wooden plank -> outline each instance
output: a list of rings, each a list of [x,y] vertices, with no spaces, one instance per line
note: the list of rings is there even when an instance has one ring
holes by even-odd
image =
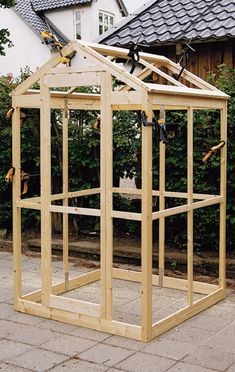
[[[66,286],[66,282],[64,281],[56,285],[52,286],[52,294],[57,295],[82,287],[97,281],[100,279],[100,269],[98,269],[78,276],[74,278],[68,280],[67,288]],[[37,290],[20,297],[23,299],[29,301],[40,302],[41,300],[41,290]]]
[[[167,111],[169,108],[169,94],[170,94],[170,102],[171,110],[173,106],[178,110],[182,109],[182,108],[186,109],[190,106],[196,109],[218,109],[222,108],[224,104],[223,100],[211,97],[196,96],[186,95],[173,93],[167,93],[159,90],[158,94],[153,94],[153,108],[163,105]]]
[[[112,218],[128,219],[129,220],[141,221],[141,214],[139,213],[130,212],[116,211],[112,211],[111,216],[112,214]]]
[[[220,203],[223,199],[222,197],[218,196],[216,197],[207,199],[202,201],[196,202],[195,201],[192,205],[188,205],[188,204],[176,207],[166,209],[162,211],[154,212],[152,216],[153,220],[157,219],[161,217],[166,217],[178,214],[188,212],[191,208],[192,210],[213,205]]]
[[[63,201],[63,206],[68,208],[68,165],[69,167],[68,160],[68,114],[69,116],[68,107],[68,103],[65,99],[65,108],[63,111],[63,115],[62,119],[63,123],[62,136],[62,169],[63,191],[64,196]],[[68,288],[69,278],[69,264],[68,260],[69,250],[69,227],[68,214],[63,212],[63,268],[65,284],[65,287]]]
[[[215,292],[200,300],[194,303],[191,307],[187,307],[183,309],[178,311],[171,315],[161,320],[153,325],[153,338],[158,336],[172,328],[173,328],[204,310],[225,298],[225,290],[220,289]]]
[[[41,80],[41,98],[40,121],[40,169],[41,191],[41,270],[42,292],[41,300],[43,305],[49,306],[50,302],[51,288],[51,214],[49,209],[51,194],[51,125],[50,94],[49,87],[45,85],[43,78]]]
[[[41,204],[36,202],[31,202],[23,200],[21,200],[16,202],[16,206],[19,208],[33,209],[37,210],[41,210]]]
[[[112,318],[112,277],[113,255],[113,222],[112,218],[113,198],[112,190],[113,184],[113,140],[112,136],[113,130],[113,122],[110,98],[112,90],[112,77],[110,73],[101,73],[101,141],[100,145],[101,149],[101,318],[111,320]]]
[[[58,67],[50,69],[47,73],[48,74],[65,74],[82,73],[88,73],[105,71],[105,70],[97,66],[91,65],[87,65],[85,66],[66,67]]]
[[[114,268],[113,269],[113,278],[117,279],[122,280],[137,282],[141,282],[142,277],[142,273],[140,272],[129,270]],[[163,287],[168,288],[186,291],[188,290],[188,282],[186,279],[182,279],[171,277],[164,276],[163,281]],[[219,285],[210,284],[202,282],[195,281],[193,282],[194,286],[194,292],[196,293],[205,294],[209,294],[219,289]],[[159,286],[159,275],[152,274],[152,284],[156,286]]]
[[[98,318],[100,314],[100,306],[99,304],[91,303],[88,302],[75,299],[67,298],[62,296],[58,297],[60,296],[51,295],[50,298],[50,307],[70,312],[78,314],[82,314]]]
[[[114,105],[126,105],[124,106],[130,105],[130,107],[133,105],[142,105],[142,95],[140,91],[115,91],[111,92],[111,104]]]
[[[141,327],[142,331],[141,336],[142,341],[149,341],[152,337],[152,126],[142,126],[142,160],[141,164],[142,170],[141,169],[142,187],[142,199],[141,210],[142,214],[141,229],[141,268],[142,272],[141,295]],[[148,116],[152,117],[152,97],[147,93],[143,91],[143,110],[146,111]]]
[[[145,61],[144,59],[140,58],[139,62],[146,67],[157,74],[165,79],[171,83],[177,86],[185,87],[184,86],[184,85],[169,75],[165,73],[155,66]]]
[[[166,168],[165,164],[166,152],[166,145],[162,142],[160,142],[159,145],[159,211],[161,211],[165,210],[165,178]],[[163,279],[165,267],[165,217],[160,215],[159,220],[159,284],[163,286]],[[162,119],[166,120],[164,108],[164,106],[163,106],[159,109],[163,111],[163,115]]]
[[[77,52],[81,53],[86,57],[91,60],[95,62],[98,66],[105,67],[106,71],[107,71],[114,76],[128,85],[137,90],[143,89],[148,90],[148,87],[144,83],[134,76],[129,73],[123,68],[122,68],[99,53],[95,51],[95,50],[84,44],[84,42],[78,41],[80,42],[76,44],[75,48]]]
[[[101,189],[99,188],[94,188],[92,189],[82,190],[70,192],[68,192],[68,197],[71,198],[86,196],[91,195],[95,195],[100,193]]]
[[[152,92],[170,94],[174,94],[186,96],[195,97],[199,96],[206,98],[215,98],[219,100],[229,99],[228,95],[216,89],[215,91],[213,90],[200,89],[185,87],[166,85],[146,83],[146,85],[149,89]]]
[[[80,215],[93,216],[100,216],[100,210],[96,209],[87,208],[71,207],[61,206],[55,205],[51,205],[49,206],[49,210],[50,212],[63,213],[76,214]]]
[[[222,199],[220,206],[220,221],[219,244],[220,242],[219,249],[219,283],[221,288],[226,289],[226,196],[227,162],[227,144],[221,149],[220,174],[220,192]],[[221,125],[220,129],[221,133],[221,139],[227,143],[227,105],[225,104],[224,108],[220,114]]]
[[[45,75],[45,81],[47,85],[51,88],[62,87],[72,87],[87,86],[100,85],[99,73],[88,73],[84,72],[84,73],[56,74],[49,74]]]
[[[80,315],[73,313],[57,309],[48,308],[40,304],[36,304],[32,302],[23,300],[19,300],[17,304],[17,310],[26,313],[56,320],[75,325],[92,329],[103,332],[106,332],[111,334],[115,334],[119,336],[126,337],[138,340],[142,339],[141,338],[141,330],[139,326],[124,323],[116,321],[112,321],[104,319],[98,319],[94,317],[84,315]]]
[[[44,64],[33,74],[11,92],[11,95],[20,95],[24,93],[32,86],[37,82],[38,82],[40,78],[52,68],[59,64],[60,62],[61,56],[58,52],[57,54]],[[73,53],[74,49],[74,42],[70,42],[69,44],[62,49],[61,53],[64,57],[68,56]]]
[[[193,202],[193,109],[189,108],[188,112],[187,127],[187,185],[188,201],[188,205],[192,206]],[[193,301],[193,211],[190,207],[190,209],[187,213],[187,269],[188,291],[188,305],[192,307]]]
[[[142,190],[140,189],[128,188],[124,188],[114,187],[113,189],[113,193],[126,194],[136,195],[140,195],[142,194]],[[186,199],[188,198],[188,194],[187,193],[179,192],[166,191],[162,194],[166,197],[175,198],[181,198]],[[210,194],[205,194],[193,193],[193,199],[205,200],[206,199],[213,198],[220,195]],[[160,195],[160,191],[156,190],[153,190],[152,193],[153,196],[158,196]]]
[[[21,177],[20,179],[21,171],[21,151],[20,118],[20,107],[14,107],[14,111],[12,117],[12,165],[15,169],[15,174],[13,178],[12,187],[12,192],[13,204],[12,208],[13,218],[13,270],[14,292],[14,306],[16,306],[17,300],[21,297],[22,287],[22,278],[21,255],[21,210],[18,206],[18,202],[20,201],[21,197]]]

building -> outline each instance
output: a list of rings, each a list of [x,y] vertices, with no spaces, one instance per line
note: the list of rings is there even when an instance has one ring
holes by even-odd
[[[163,55],[173,60],[178,62],[181,56],[182,48],[185,44],[190,42],[195,52],[190,51],[187,66],[189,70],[203,78],[205,77],[208,72],[213,70],[219,65],[223,63],[230,67],[235,68],[235,2],[226,0],[173,0],[169,1],[165,0],[150,0],[133,15],[131,15],[117,25],[115,29],[109,31],[96,40],[99,42],[112,46],[128,47],[132,42],[140,44],[141,48],[145,51]]]
[[[10,38],[13,41],[14,47],[7,49],[7,53],[5,57],[0,57],[0,75],[11,73],[15,76],[19,74],[21,68],[28,66],[33,72],[45,61],[49,59],[52,53],[49,47],[42,43],[41,34],[42,31],[52,31],[64,45],[71,40],[78,38],[90,41],[96,38],[102,33],[113,27],[122,17],[128,15],[127,10],[122,0],[60,0],[56,1],[50,0],[18,0],[16,6],[10,9],[0,9],[1,28],[8,28],[11,34]]]

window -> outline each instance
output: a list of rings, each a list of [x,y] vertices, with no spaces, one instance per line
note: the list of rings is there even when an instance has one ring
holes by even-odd
[[[113,27],[114,23],[114,15],[101,11],[99,11],[99,33],[100,35],[107,31],[109,29]]]
[[[81,39],[81,13],[80,11],[76,11],[75,13],[74,11],[74,35],[76,39]]]

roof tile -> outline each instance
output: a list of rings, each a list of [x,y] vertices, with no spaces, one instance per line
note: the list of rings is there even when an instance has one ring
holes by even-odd
[[[132,34],[136,38],[140,37],[141,43],[144,44],[155,45],[159,43],[165,43],[174,42],[182,40],[188,40],[192,38],[196,40],[218,39],[222,38],[235,37],[235,1],[225,0],[181,0],[180,2],[177,0],[152,0],[133,15],[127,18],[126,22],[119,27],[117,26],[110,32],[101,36],[98,41],[109,45],[128,46],[133,39]]]

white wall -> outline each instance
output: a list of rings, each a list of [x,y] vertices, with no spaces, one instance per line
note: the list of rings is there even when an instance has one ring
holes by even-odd
[[[51,54],[49,48],[42,44],[38,36],[26,25],[24,21],[11,10],[9,9],[0,9],[0,28],[8,28],[11,33],[10,38],[14,44],[14,47],[5,49],[6,53],[6,56],[0,56],[0,76],[11,72],[14,76],[18,76],[20,72],[20,68],[23,68],[28,65],[32,71],[34,71],[50,58]]]
[[[115,23],[119,22],[122,17],[118,4],[116,0],[98,0],[90,6],[74,7],[66,9],[59,9],[51,11],[45,12],[45,15],[54,23],[57,28],[61,30],[64,35],[68,37],[69,40],[73,40],[75,38],[74,31],[74,14],[77,10],[81,12],[81,23],[82,39],[85,40],[91,41],[95,39],[99,36],[99,10],[106,11],[115,15]]]

